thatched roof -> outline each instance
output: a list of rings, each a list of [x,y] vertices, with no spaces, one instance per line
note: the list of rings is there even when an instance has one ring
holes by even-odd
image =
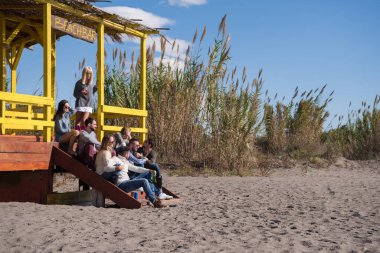
[[[108,24],[116,24],[117,27],[110,25],[105,25],[104,31],[112,40],[120,42],[121,40],[121,35],[126,33],[120,30],[120,27],[124,27],[131,28],[139,32],[146,34],[157,34],[159,33],[157,29],[147,27],[131,20],[119,16],[114,14],[108,13],[92,5],[84,0],[52,0],[52,15],[63,17],[73,22],[78,23],[96,30],[98,22],[102,19],[107,20]],[[6,23],[7,35],[13,32],[15,28],[20,24],[19,19],[24,20],[26,25],[22,29],[14,40],[15,41],[25,39],[39,33],[34,27],[43,25],[43,0],[0,0],[0,14],[7,18]],[[60,31],[56,31],[57,38],[61,37],[67,34]],[[41,43],[41,41],[28,41],[27,46],[37,43]],[[65,5],[72,11],[63,10],[65,8],[59,8]],[[83,15],[78,15],[78,13],[83,13]]]

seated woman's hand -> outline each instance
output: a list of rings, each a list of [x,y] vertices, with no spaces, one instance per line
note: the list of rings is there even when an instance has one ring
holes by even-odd
[[[114,168],[119,171],[124,169],[124,164],[121,164],[117,166]]]

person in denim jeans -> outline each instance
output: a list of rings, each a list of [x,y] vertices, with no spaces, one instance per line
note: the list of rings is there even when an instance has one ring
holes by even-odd
[[[125,166],[124,162],[115,156],[113,158],[112,153],[115,141],[114,137],[109,135],[105,135],[102,140],[100,151],[97,155],[95,163],[96,167],[96,172],[103,177],[108,181],[114,172],[116,176],[116,185],[125,192],[129,192],[137,189],[142,187],[147,196],[151,202],[155,207],[163,207],[161,200],[156,198],[155,193],[150,184],[148,180],[144,178],[139,178],[135,180],[130,180],[128,174],[128,168],[131,166]],[[137,168],[130,168],[141,172],[150,172],[146,169],[133,166]]]
[[[173,197],[162,192],[162,176],[160,170],[160,168],[157,163],[151,163],[147,157],[146,156],[145,158],[143,154],[137,152],[140,146],[139,141],[136,139],[132,138],[129,143],[129,146],[130,152],[128,160],[133,164],[137,166],[139,166],[147,168],[147,169],[156,171],[156,184],[158,188],[159,188],[161,192],[159,196],[157,197],[160,199],[172,199]],[[129,175],[132,178],[136,178],[134,177],[139,176],[135,173],[134,173]]]

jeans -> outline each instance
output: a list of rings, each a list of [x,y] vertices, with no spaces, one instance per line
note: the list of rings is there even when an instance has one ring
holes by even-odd
[[[161,177],[160,168],[158,165],[159,164],[153,163],[146,163],[145,162],[144,167],[151,170],[155,170],[156,172],[156,176],[160,178]]]
[[[158,195],[161,193],[161,190],[153,183],[151,177],[152,179],[152,174],[149,172],[143,172],[145,173],[136,174],[133,178],[132,180],[141,179],[147,179],[149,183],[151,188],[153,191],[154,192]]]
[[[156,202],[156,199],[154,191],[151,188],[151,186],[147,179],[143,178],[138,178],[140,179],[126,180],[122,182],[122,183],[118,185],[119,188],[126,192],[129,192],[137,189],[141,187],[143,187],[144,191],[151,202],[154,203]]]

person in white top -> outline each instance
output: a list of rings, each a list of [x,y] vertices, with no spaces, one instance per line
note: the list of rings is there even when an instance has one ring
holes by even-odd
[[[105,135],[102,140],[102,141],[99,153],[97,155],[95,163],[96,169],[96,173],[100,175],[108,180],[112,179],[113,174],[117,176],[116,185],[120,188],[126,192],[132,191],[142,187],[147,196],[153,205],[153,206],[158,208],[163,207],[160,199],[156,198],[154,190],[151,188],[151,184],[149,182],[146,178],[140,178],[132,180],[129,180],[128,173],[128,169],[136,169],[134,165],[133,168],[127,164],[127,166],[119,157],[112,157],[112,153],[115,141],[114,136]],[[149,170],[142,168],[138,168],[139,171],[144,172],[149,172]]]

